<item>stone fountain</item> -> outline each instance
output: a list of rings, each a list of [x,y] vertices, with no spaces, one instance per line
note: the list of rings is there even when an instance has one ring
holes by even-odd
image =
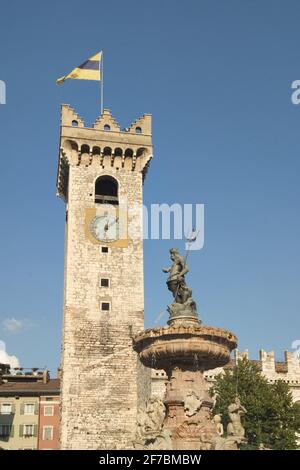
[[[134,348],[137,352],[141,361],[146,367],[165,370],[168,380],[166,391],[163,404],[155,396],[149,401],[146,408],[138,417],[138,428],[135,448],[159,449],[202,450],[233,448],[237,450],[237,445],[243,439],[233,435],[229,438],[221,437],[216,422],[212,417],[213,401],[208,392],[206,382],[203,376],[204,371],[223,366],[228,363],[231,351],[237,347],[237,337],[232,333],[224,329],[203,325],[199,319],[195,302],[192,297],[192,290],[186,286],[185,276],[189,270],[185,258],[180,255],[177,249],[170,249],[172,267],[162,270],[169,274],[167,282],[168,289],[172,292],[174,300],[172,304],[168,306],[169,317],[168,326],[157,328],[147,329],[134,337]]]

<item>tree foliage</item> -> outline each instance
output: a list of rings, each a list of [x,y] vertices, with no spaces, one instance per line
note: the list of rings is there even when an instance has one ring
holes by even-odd
[[[246,408],[247,413],[242,419],[248,443],[243,446],[244,449],[257,449],[261,446],[271,449],[282,450],[297,449],[297,440],[296,433],[300,433],[300,406],[293,403],[292,395],[287,384],[281,380],[277,381],[273,384],[269,384],[256,365],[246,359],[240,360],[232,371],[227,371],[223,374],[218,375],[214,384],[211,390],[211,394],[216,397],[216,404],[214,408],[214,414],[221,414],[223,426],[226,434],[227,425],[229,421],[227,410],[229,405],[234,402],[236,395],[240,396],[241,404]]]

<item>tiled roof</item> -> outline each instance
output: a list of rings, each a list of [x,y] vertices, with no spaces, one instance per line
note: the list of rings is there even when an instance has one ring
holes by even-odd
[[[8,394],[24,394],[28,395],[29,394],[35,395],[60,394],[60,379],[50,379],[47,383],[39,382],[9,382],[0,384],[0,396]]]

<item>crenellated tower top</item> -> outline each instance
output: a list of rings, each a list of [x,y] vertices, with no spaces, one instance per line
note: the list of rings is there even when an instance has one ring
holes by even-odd
[[[144,179],[153,153],[152,140],[152,115],[146,114],[133,122],[129,127],[122,129],[118,123],[113,117],[109,109],[104,109],[102,114],[95,121],[91,127],[85,127],[84,121],[76,112],[73,108],[66,104],[62,104],[61,111],[60,147],[57,180],[57,195],[65,200],[69,199],[68,198],[67,190],[68,186],[69,166],[82,166],[88,167],[91,165],[98,166],[103,169],[108,168],[114,168],[119,171],[126,170],[141,172]]]

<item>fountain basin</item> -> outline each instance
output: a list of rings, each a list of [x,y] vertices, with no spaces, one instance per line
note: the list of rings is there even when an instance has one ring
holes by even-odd
[[[237,347],[237,337],[231,332],[227,330],[208,326],[204,326],[199,323],[195,324],[176,324],[166,327],[148,329],[138,334],[134,337],[133,344],[134,349],[139,355],[141,362],[147,367],[158,369],[170,370],[174,367],[182,367],[188,370],[200,370],[202,371],[224,366],[229,361],[231,351]]]

